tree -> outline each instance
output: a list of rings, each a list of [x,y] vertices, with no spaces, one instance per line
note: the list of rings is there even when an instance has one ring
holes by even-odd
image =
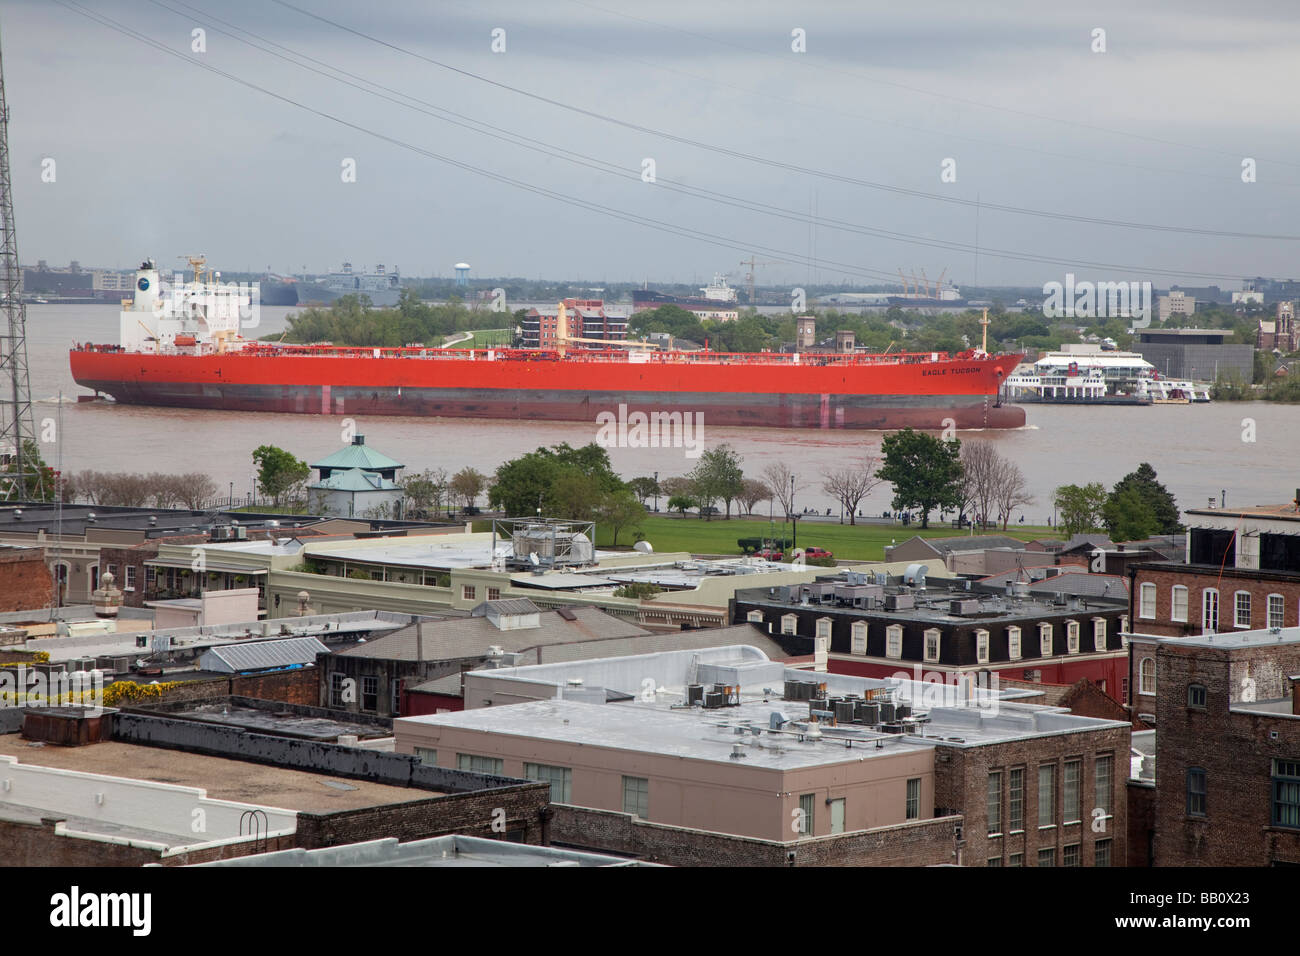
[[[877,474],[877,460],[869,455],[853,465],[827,473],[822,486],[824,491],[836,499],[848,513],[851,525],[855,523],[856,512],[859,504],[882,480]]]
[[[628,484],[630,488],[642,505],[650,498],[658,493],[660,489],[659,483],[652,477],[643,477],[633,478]]]
[[[448,484],[448,476],[443,468],[408,475],[400,481],[405,498],[409,503],[408,513],[418,517],[426,517],[430,514],[436,514],[441,510],[441,506]]]
[[[1140,537],[1148,537],[1152,534],[1172,534],[1180,532],[1183,528],[1179,521],[1179,510],[1173,496],[1163,484],[1158,481],[1156,472],[1150,464],[1144,462],[1133,472],[1127,475],[1116,484],[1111,494],[1112,499],[1131,489],[1137,491],[1138,495],[1147,502],[1154,518],[1154,530]],[[1116,538],[1112,535],[1113,540],[1138,540],[1131,537],[1122,539]]]
[[[465,508],[472,507],[486,485],[487,477],[472,467],[466,466],[459,471],[451,479],[449,485],[449,492],[457,499],[463,501]]]
[[[743,490],[743,473],[741,467],[741,458],[729,444],[723,444],[702,454],[699,462],[691,474],[698,499],[706,506],[716,499],[724,500],[726,507],[726,518],[730,518],[731,503],[738,498]]]
[[[669,497],[680,496],[691,497],[695,491],[692,480],[686,477],[670,477],[663,479],[660,483],[661,494]]]
[[[605,496],[614,493],[605,491],[595,477],[571,468],[561,468],[542,500],[543,515],[573,520],[593,520]]]
[[[1107,499],[1106,489],[1100,482],[1095,482],[1082,486],[1071,484],[1058,487],[1054,492],[1053,503],[1058,513],[1058,527],[1066,536],[1102,530],[1102,511]]]
[[[738,497],[738,502],[745,507],[747,514],[752,515],[753,508],[763,501],[771,500],[773,496],[770,488],[764,480],[751,478],[745,478],[742,483],[741,493]]]
[[[644,505],[630,488],[607,493],[597,508],[595,519],[598,523],[610,526],[612,533],[612,545],[616,547],[619,531],[624,528],[637,527],[646,514]]]
[[[508,516],[526,516],[535,514],[537,510],[562,506],[563,510],[589,514],[604,494],[625,487],[610,465],[607,450],[594,443],[575,449],[564,442],[551,448],[539,448],[498,467],[495,481],[489,490],[489,502],[492,507],[504,510]],[[562,494],[556,490],[561,478],[566,478],[565,489]],[[564,514],[557,512],[555,516],[577,518],[580,514]],[[575,498],[576,491],[580,488],[589,489]]]
[[[1013,462],[999,456],[998,481],[994,498],[997,508],[998,518],[1001,522],[1002,530],[1006,531],[1011,516],[1016,508],[1034,503],[1035,498],[1029,493],[1028,483],[1020,467]]]
[[[1156,532],[1158,520],[1150,500],[1144,496],[1137,486],[1131,485],[1120,490],[1119,485],[1102,506],[1103,521],[1112,540],[1122,542],[1146,539]]]
[[[794,494],[807,486],[795,484],[793,472],[787,463],[782,460],[768,465],[762,471],[763,478],[771,490],[782,510],[783,514],[789,517],[793,511]]]
[[[177,484],[180,502],[191,510],[200,510],[219,492],[214,480],[206,474],[199,472],[182,474],[177,477]]]
[[[957,503],[959,508],[972,507],[975,513],[973,517],[986,527],[993,510],[999,484],[999,473],[1004,462],[990,441],[966,442],[961,449],[961,461],[964,469],[963,500]]]
[[[693,498],[687,495],[674,495],[669,498],[667,504],[669,511],[679,511],[684,518],[686,510],[697,506],[697,501]]]
[[[16,453],[0,471],[0,500],[54,501],[59,492],[58,483],[54,471],[43,460],[38,442],[26,438],[22,443],[21,467]]]
[[[881,442],[885,465],[876,471],[879,478],[892,484],[894,489],[893,508],[898,509],[917,509],[921,514],[921,529],[928,528],[929,511],[956,507],[959,503],[962,472],[959,441],[943,441],[930,435],[907,428],[889,435]]]
[[[275,446],[261,445],[252,454],[253,461],[259,466],[258,483],[263,493],[271,496],[274,506],[280,506],[283,501],[293,501],[301,497],[305,485],[312,471],[305,461],[296,458],[289,452]]]

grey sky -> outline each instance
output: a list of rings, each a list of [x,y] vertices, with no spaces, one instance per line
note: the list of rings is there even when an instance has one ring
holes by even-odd
[[[901,267],[970,284],[976,277],[973,253],[808,225],[675,193],[640,181],[641,160],[653,157],[659,178],[877,229],[971,246],[977,234],[974,209],[774,169],[574,114],[444,70],[263,0],[184,0],[209,15],[183,14],[181,0],[84,0],[84,5],[189,55],[193,27],[207,28],[205,63],[365,128],[550,191],[722,237],[718,243],[657,232],[494,182],[285,104],[144,45],[49,0],[11,0],[0,13],[20,248],[23,260],[128,267],[147,254],[167,263],[201,250],[220,268],[326,271],[342,263],[399,265],[405,274],[449,274],[453,262],[467,259],[477,274],[664,281],[706,280],[715,270],[739,275],[751,248],[855,265],[866,274],[804,263],[763,266],[760,282],[872,281]],[[1073,4],[878,3],[578,0],[451,2],[293,0],[299,6],[453,66],[572,105],[731,150],[907,189],[1093,217],[1254,233],[1300,235],[1295,214],[1300,187],[1296,91],[1300,14],[1290,2],[1223,4],[1183,0]],[[1300,242],[1185,235],[983,211],[979,215],[980,248],[1206,274],[1171,281],[1237,287],[1233,275],[1293,276]],[[396,90],[549,144],[558,153],[618,164],[623,180],[468,131],[314,74],[222,35],[214,17]],[[1170,279],[1167,275],[979,256],[980,283],[1037,285],[1073,271],[1081,277]],[[1258,159],[1257,183],[1241,182],[1242,157]],[[357,161],[357,183],[340,181],[345,156]],[[1093,28],[1106,29],[1107,53],[1091,52]],[[955,158],[957,182],[940,182],[940,163]],[[792,29],[806,30],[807,53],[791,52]],[[491,52],[491,30],[506,30],[506,53]],[[40,181],[45,157],[57,162],[57,182]]]

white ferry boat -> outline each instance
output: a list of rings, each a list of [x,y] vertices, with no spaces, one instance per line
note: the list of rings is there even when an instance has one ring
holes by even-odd
[[[1028,403],[1126,405],[1173,404],[1210,402],[1209,385],[1163,378],[1152,364],[1136,353],[1105,349],[1077,350],[1046,353],[1031,366],[1022,366],[1007,378],[1005,385],[1007,400],[1020,404]]]

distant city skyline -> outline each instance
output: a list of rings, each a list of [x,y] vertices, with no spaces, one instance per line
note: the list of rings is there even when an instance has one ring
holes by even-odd
[[[970,286],[1038,286],[1072,272],[1082,277],[1236,289],[1244,276],[1294,276],[1300,172],[1292,77],[1300,14],[1283,2],[1244,2],[1227,13],[1207,2],[1099,3],[1083,14],[1014,0],[993,17],[952,0],[903,9],[667,0],[648,9],[613,0],[427,5],[397,0],[372,17],[339,0],[304,0],[302,13],[282,3],[103,0],[83,15],[60,3],[14,0],[1,16],[19,247],[22,259],[129,269],[148,255],[165,264],[196,250],[236,271],[325,274],[347,261],[370,270],[378,261],[409,276],[450,277],[463,259],[477,276],[579,277],[568,281],[705,283],[717,271],[739,286],[754,255],[759,285],[888,284],[899,269]]]

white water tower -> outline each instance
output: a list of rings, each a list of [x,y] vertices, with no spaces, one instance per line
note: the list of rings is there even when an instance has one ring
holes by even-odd
[[[465,262],[458,262],[454,267],[456,278],[455,282],[458,287],[467,287],[470,268],[469,264]]]

